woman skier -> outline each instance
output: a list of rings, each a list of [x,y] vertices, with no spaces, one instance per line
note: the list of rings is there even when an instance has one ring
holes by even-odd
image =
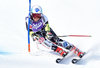
[[[48,20],[46,16],[42,13],[42,8],[40,6],[36,5],[32,7],[31,10],[31,15],[27,17],[26,18],[26,27],[28,30],[27,21],[27,20],[30,16],[30,35],[35,42],[36,38],[38,40],[37,38],[41,38],[41,37],[45,39],[43,40],[49,40],[52,44],[51,46],[50,44],[51,50],[54,50],[52,51],[57,52],[63,57],[64,57],[68,54],[67,53],[66,51],[62,49],[63,48],[69,50],[70,51],[74,50],[74,53],[81,58],[82,58],[84,54],[85,53],[81,51],[72,44],[71,44],[68,42],[59,38],[55,33],[49,26]],[[46,44],[45,44],[45,45],[49,46]],[[59,47],[63,47],[61,48]]]

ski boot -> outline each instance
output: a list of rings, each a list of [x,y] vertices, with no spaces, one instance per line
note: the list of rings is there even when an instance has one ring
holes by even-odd
[[[63,49],[57,46],[52,46],[52,50],[53,50],[58,53],[62,56],[62,58],[58,58],[56,59],[56,63],[60,63],[65,57],[65,55],[66,57],[69,52],[64,51]]]
[[[73,45],[72,46],[68,46],[67,49],[71,50],[69,51],[74,51],[74,55],[75,54],[80,58],[82,58],[84,56],[85,52],[83,52],[77,48]]]

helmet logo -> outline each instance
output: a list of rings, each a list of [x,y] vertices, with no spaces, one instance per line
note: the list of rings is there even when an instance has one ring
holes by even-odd
[[[37,8],[34,10],[37,12],[40,10]]]

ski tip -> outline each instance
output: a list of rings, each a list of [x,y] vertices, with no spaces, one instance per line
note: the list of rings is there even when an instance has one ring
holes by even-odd
[[[73,59],[72,62],[74,64],[75,64],[80,60],[78,59]]]
[[[56,63],[60,63],[62,59],[61,58],[57,58],[59,59],[56,59]]]

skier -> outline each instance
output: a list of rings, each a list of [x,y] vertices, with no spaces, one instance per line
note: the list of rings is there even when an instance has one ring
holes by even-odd
[[[42,8],[40,6],[36,5],[32,7],[31,10],[31,15],[27,17],[26,18],[26,27],[28,30],[27,20],[30,16],[30,22],[31,20],[30,25],[30,36],[32,37],[33,41],[35,41],[37,37],[41,37],[45,39],[46,40],[47,40],[51,41],[52,45],[50,46],[51,48],[51,50],[55,51],[53,52],[57,52],[63,57],[65,57],[67,54],[67,52],[61,48],[59,47],[64,47],[62,48],[66,49],[70,51],[74,50],[74,53],[80,57],[81,58],[82,58],[84,54],[85,53],[81,51],[72,44],[66,41],[59,38],[55,33],[49,26],[48,20],[46,16],[42,13]]]

